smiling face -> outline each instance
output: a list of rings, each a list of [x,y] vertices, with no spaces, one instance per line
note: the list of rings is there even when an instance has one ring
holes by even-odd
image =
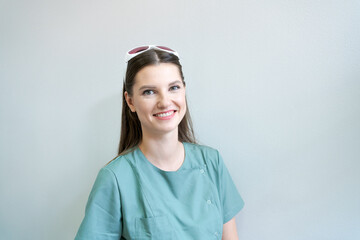
[[[147,66],[140,70],[135,76],[135,83],[132,90],[132,95],[125,92],[126,101],[131,111],[136,112],[141,124],[143,135],[145,134],[158,135],[172,132],[177,134],[178,130],[178,126],[184,116],[186,111],[185,88],[178,68],[175,64],[169,63],[159,63],[161,64]]]

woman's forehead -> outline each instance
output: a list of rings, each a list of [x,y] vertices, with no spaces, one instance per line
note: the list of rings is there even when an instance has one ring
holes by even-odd
[[[172,82],[178,80],[182,81],[179,69],[177,65],[170,63],[159,63],[161,64],[147,66],[140,70],[135,76],[135,85],[152,84],[164,84]]]

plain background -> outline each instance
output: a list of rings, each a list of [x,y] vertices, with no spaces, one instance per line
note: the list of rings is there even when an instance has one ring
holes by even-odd
[[[61,1],[37,0],[0,0],[0,159],[0,239],[51,239],[56,240],[73,239],[83,217],[86,201],[99,169],[115,156],[119,138],[122,82],[124,71],[124,55],[127,50],[138,45],[153,44],[166,45],[179,51],[184,69],[189,104],[198,138],[201,143],[219,149],[246,204],[236,219],[240,240],[355,240],[360,238],[360,0],[291,0],[255,1],[247,0],[151,1],[141,0],[123,1],[65,0]]]

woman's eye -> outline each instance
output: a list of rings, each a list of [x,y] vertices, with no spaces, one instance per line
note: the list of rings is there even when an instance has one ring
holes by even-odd
[[[152,90],[145,90],[143,93],[143,95],[150,95],[154,94],[154,91]]]
[[[171,92],[172,91],[180,89],[180,86],[179,85],[175,85],[175,86],[170,87]]]

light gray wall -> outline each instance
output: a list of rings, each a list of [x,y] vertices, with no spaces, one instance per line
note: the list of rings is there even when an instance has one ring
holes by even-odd
[[[82,219],[88,195],[98,170],[116,154],[120,126],[121,92],[125,51],[134,46],[151,43],[162,44],[179,50],[187,83],[187,92],[198,138],[202,143],[219,149],[246,203],[245,207],[237,218],[239,237],[243,240],[360,240],[360,82],[360,2],[356,0],[283,1],[279,0],[269,1],[234,0],[228,1],[200,0],[196,1],[113,1],[96,1],[0,0],[0,9],[0,238],[8,240],[17,239],[73,239]]]

